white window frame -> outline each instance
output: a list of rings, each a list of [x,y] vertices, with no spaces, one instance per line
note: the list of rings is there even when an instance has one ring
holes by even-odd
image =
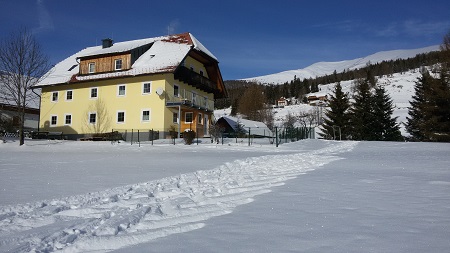
[[[52,127],[57,126],[58,122],[58,116],[56,115],[50,115],[50,127]],[[56,121],[53,125],[53,117],[55,117],[55,121]]]
[[[126,96],[126,86],[125,84],[121,84],[117,86],[117,95],[118,97],[122,97]],[[124,94],[120,94],[120,88],[123,87],[124,87]]]
[[[126,112],[123,110],[119,110],[118,112],[117,110],[116,117],[116,123],[119,124],[125,124],[126,120]],[[119,123],[119,113],[123,113],[123,121],[120,121]]]
[[[66,90],[66,94],[65,99],[67,101],[72,101],[73,99],[73,90]],[[68,93],[71,92],[71,97],[72,98],[68,99]]]
[[[96,69],[95,62],[91,62],[89,63],[88,64],[88,73],[90,74],[95,73],[95,67]]]
[[[152,82],[150,81],[146,82],[143,82],[142,85],[142,93],[143,95],[147,95],[151,94],[152,90]],[[149,90],[148,92],[145,92],[145,84],[149,84],[150,85]]]
[[[180,97],[180,86],[176,84],[174,84],[174,91],[173,93],[174,97]],[[177,92],[176,94],[175,92],[176,90]],[[176,86],[177,89],[175,89]]]
[[[179,124],[178,112],[173,112],[173,117],[172,115],[173,120],[174,125],[175,124]]]
[[[114,63],[114,67],[115,71],[122,70],[123,66],[123,60],[121,59],[115,59]],[[117,67],[119,60],[120,62],[120,68]]]
[[[91,87],[90,90],[89,95],[90,99],[98,99],[99,95],[99,91],[98,87]],[[94,97],[92,96],[92,92],[95,88],[96,90],[96,97]]]
[[[193,123],[194,119],[194,117],[193,112],[185,112],[185,118],[184,119],[185,123]],[[191,121],[187,121],[187,116],[188,114],[192,115]]]
[[[144,123],[149,123],[151,120],[151,110],[148,108],[144,108],[146,109],[142,109],[141,112],[141,122]],[[147,110],[149,114],[148,117],[149,117],[148,120],[144,120],[144,112],[146,112]]]
[[[72,114],[65,114],[64,117],[64,125],[66,126],[70,126],[72,125],[72,121],[73,119]],[[67,123],[67,116],[70,116],[70,123]]]
[[[52,94],[51,101],[56,103],[57,101],[58,103],[59,97],[59,92],[57,91],[56,91],[52,92]],[[55,96],[56,94],[56,98],[55,100]]]
[[[97,121],[97,112],[89,112],[88,115],[88,124],[92,125],[96,125]],[[91,122],[91,115],[94,114],[95,116],[95,121],[93,122]]]

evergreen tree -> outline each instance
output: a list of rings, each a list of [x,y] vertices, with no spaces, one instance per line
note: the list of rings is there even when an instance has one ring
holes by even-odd
[[[450,66],[450,33],[444,37],[443,45],[441,45],[441,50],[443,57],[438,71],[440,76],[437,78],[432,77],[427,71],[422,72],[422,77],[420,77],[416,83],[414,96],[409,108],[406,126],[407,131],[411,134],[413,140],[420,141],[441,141],[450,142]]]
[[[385,141],[399,141],[403,139],[400,130],[398,123],[396,121],[397,117],[393,118],[392,116],[394,109],[393,101],[389,95],[384,87],[378,87],[375,89],[375,93],[373,101],[373,112],[375,120],[372,124],[374,140]]]
[[[424,70],[422,72],[422,76],[418,78],[414,87],[415,93],[412,97],[412,101],[410,101],[410,106],[408,109],[408,114],[407,121],[405,125],[407,132],[411,135],[411,139],[415,141],[426,141],[425,133],[424,124],[426,116],[424,111],[427,103],[426,97],[426,93],[430,93],[425,90],[430,87],[431,83],[434,82],[434,78],[432,78],[428,71]]]
[[[355,83],[355,93],[353,97],[354,101],[353,105],[350,109],[351,117],[351,138],[354,140],[374,140],[376,139],[373,132],[372,125],[375,120],[373,110],[373,96],[371,92],[369,77],[364,79],[357,79]]]
[[[348,112],[350,106],[349,99],[346,93],[343,92],[339,82],[335,85],[334,94],[330,94],[329,107],[330,109],[325,112],[325,116],[324,122],[321,128],[322,132],[320,136],[327,139],[339,138],[338,136],[340,133],[340,139],[344,140],[348,139],[349,126],[350,116]]]

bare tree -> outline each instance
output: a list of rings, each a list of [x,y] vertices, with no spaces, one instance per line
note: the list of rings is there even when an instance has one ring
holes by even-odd
[[[100,97],[98,99],[92,102],[89,106],[85,114],[86,116],[86,120],[84,126],[84,133],[90,133],[96,135],[104,133],[111,131],[111,118],[108,111],[107,107],[104,101]]]
[[[11,33],[10,36],[0,42],[0,100],[16,108],[19,121],[19,133],[20,145],[24,145],[24,132],[25,110],[33,96],[36,96],[31,89],[35,84],[42,80],[50,68],[48,57],[43,52],[39,44],[27,29],[22,28],[15,32]]]
[[[300,112],[297,117],[300,124],[305,130],[307,135],[310,135],[311,131],[313,131],[313,128],[318,125],[317,122],[317,118],[315,113],[311,110],[307,112]]]

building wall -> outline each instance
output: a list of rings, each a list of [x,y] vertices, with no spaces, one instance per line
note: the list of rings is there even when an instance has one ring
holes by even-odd
[[[173,122],[173,112],[177,113],[181,110],[180,120],[181,126],[180,131],[190,128],[204,130],[204,125],[210,122],[203,122],[206,114],[211,121],[211,112],[200,111],[194,108],[167,107],[165,102],[173,98],[175,84],[179,87],[179,93],[188,94],[196,93],[197,99],[206,99],[213,104],[213,94],[209,94],[179,81],[173,79],[173,74],[164,74],[90,82],[47,87],[42,88],[40,131],[62,132],[66,135],[92,134],[98,132],[108,132],[112,130],[147,130],[152,129],[160,131],[167,131],[172,124],[177,130],[179,125]],[[97,112],[97,128],[88,122],[90,112]],[[191,124],[185,122],[185,111],[192,111],[194,118]],[[141,120],[143,110],[150,110],[150,119],[147,123]],[[122,124],[117,122],[117,112],[125,112],[125,120]],[[149,94],[143,94],[143,83],[151,83],[151,90]],[[89,98],[92,87],[97,87],[98,98]],[[72,115],[72,122],[69,126],[65,124],[65,118],[68,114]],[[119,89],[121,85],[125,85],[125,95],[119,95]],[[56,125],[50,124],[52,116],[58,116]],[[66,100],[68,90],[72,90],[72,100]],[[52,101],[53,92],[58,92],[58,101]],[[161,96],[155,93],[158,88],[162,88],[164,92]],[[100,112],[102,108],[107,112],[107,116],[102,117]],[[202,118],[201,124],[197,124],[200,113]]]
[[[188,56],[184,61],[184,66],[188,68],[193,68],[193,69],[195,72],[200,74],[200,71],[202,71],[204,76],[207,78],[209,78],[208,74],[207,73],[206,69],[203,64],[192,58],[193,57]]]
[[[98,122],[103,121],[110,121],[102,124],[106,126],[103,132],[114,129],[139,129],[164,128],[165,106],[164,97],[157,95],[155,91],[159,87],[165,88],[166,84],[165,75],[152,75],[154,76],[139,77],[90,82],[49,87],[43,87],[42,92],[40,123],[42,130],[55,131],[62,131],[68,134],[93,133],[95,130],[92,125],[88,123],[88,118],[89,112],[97,112]],[[150,122],[141,122],[142,110],[146,110],[150,110]],[[125,120],[122,124],[117,122],[117,115],[118,111],[125,112]],[[143,94],[143,83],[151,83],[151,89],[149,94]],[[90,93],[92,87],[97,87],[98,94],[98,98],[90,98]],[[65,115],[72,114],[72,125],[65,125]],[[122,96],[118,94],[119,86],[125,85],[125,95]],[[66,100],[66,95],[68,90],[72,90],[73,98],[71,101]],[[102,108],[106,109],[108,116],[104,117],[100,120],[100,112]],[[57,115],[57,124],[53,126],[50,124],[52,116]],[[53,92],[58,92],[58,101],[52,101],[52,96]]]

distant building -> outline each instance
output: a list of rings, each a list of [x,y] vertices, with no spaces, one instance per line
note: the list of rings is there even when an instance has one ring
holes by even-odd
[[[42,89],[40,125],[42,131],[54,131],[63,132],[70,140],[113,130],[146,131],[152,129],[160,132],[160,139],[169,136],[169,131],[174,128],[180,133],[189,129],[196,131],[200,137],[208,136],[209,126],[213,113],[215,99],[225,97],[226,93],[217,58],[190,33],[114,43],[111,39],[104,39],[102,46],[88,47],[60,62],[50,71],[48,76],[34,87]]]
[[[284,97],[282,97],[278,99],[277,102],[276,106],[281,107],[287,106],[289,103],[289,101]]]
[[[328,96],[326,95],[320,96],[316,96],[312,95],[307,97],[308,104],[315,106],[318,105],[326,105],[324,104],[328,103]]]

